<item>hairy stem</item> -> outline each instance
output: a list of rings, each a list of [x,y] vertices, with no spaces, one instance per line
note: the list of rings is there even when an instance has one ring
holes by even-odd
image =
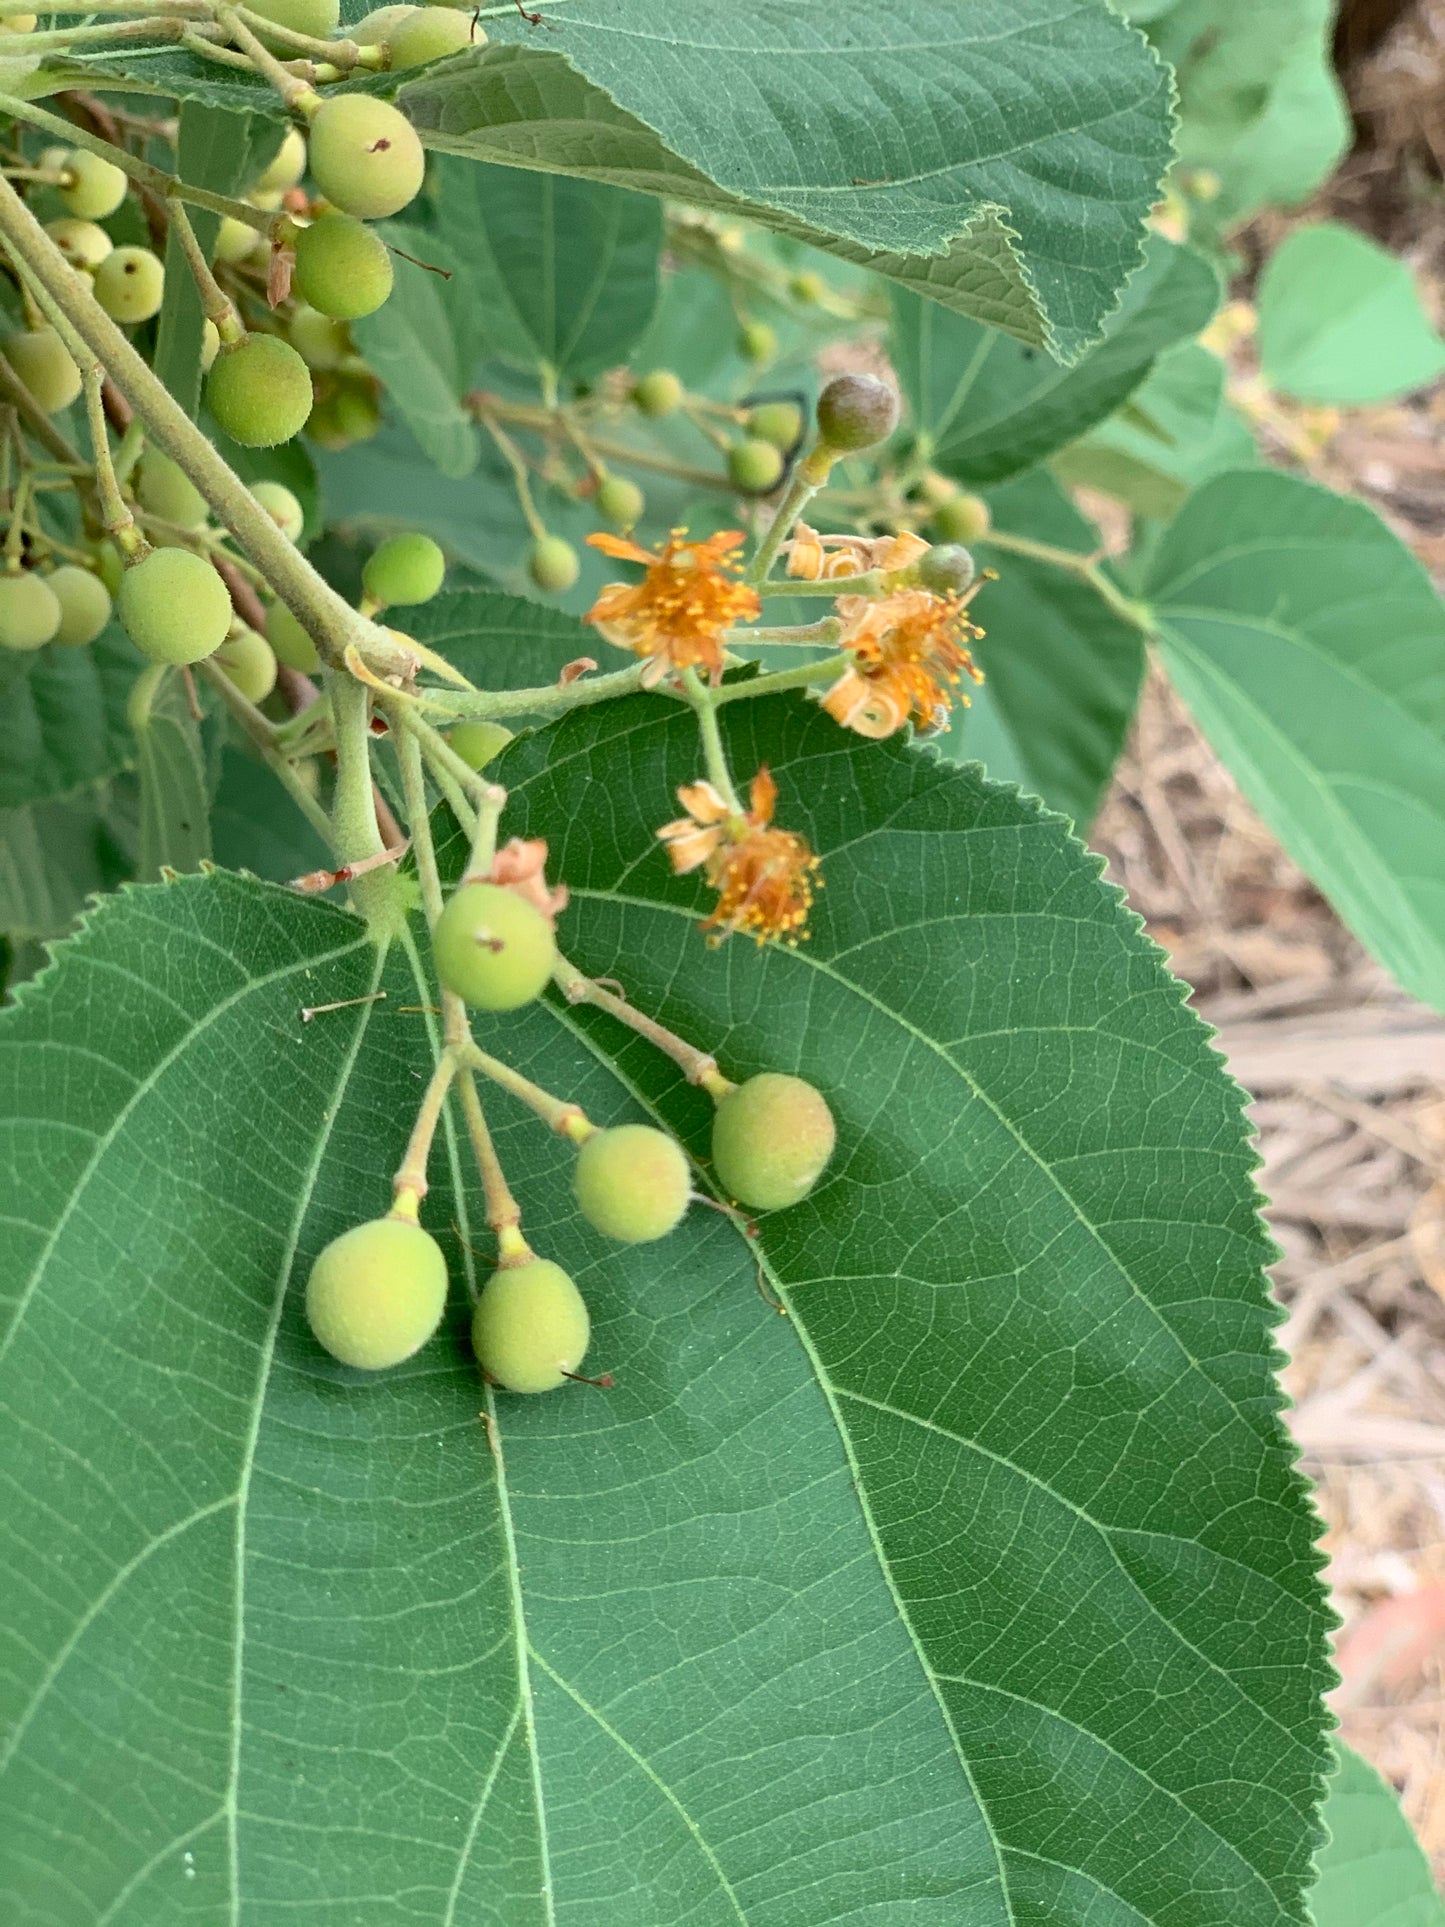
[[[585,1003],[608,1012],[651,1043],[680,1066],[688,1082],[706,1090],[718,1100],[735,1087],[720,1073],[715,1057],[698,1049],[585,974],[559,953],[553,972],[553,979],[570,1005]]]
[[[716,717],[716,693],[703,684],[695,669],[689,668],[681,674],[685,695],[697,718],[707,776],[733,815],[743,815],[743,810],[733,783]]]
[[[640,661],[620,670],[596,676],[584,676],[563,686],[557,684],[531,689],[495,691],[459,691],[428,688],[419,692],[419,703],[431,714],[446,722],[477,718],[500,720],[522,716],[553,716],[640,690],[646,664]]]
[[[977,544],[1042,562],[1072,574],[1087,584],[1116,616],[1147,635],[1154,635],[1156,626],[1149,606],[1128,596],[1106,575],[1096,557],[992,529]]]
[[[555,1132],[579,1144],[596,1132],[597,1128],[576,1103],[559,1098],[508,1065],[469,1042],[461,1051],[462,1062],[481,1073],[524,1103]]]
[[[457,1079],[457,1089],[483,1187],[488,1221],[497,1237],[500,1265],[524,1263],[534,1255],[520,1231],[520,1209],[510,1189],[497,1156],[471,1070],[463,1068]]]
[[[437,1061],[423,1097],[402,1161],[393,1178],[393,1215],[417,1221],[420,1202],[428,1192],[426,1172],[431,1149],[447,1093],[459,1068],[456,1056],[447,1049]]]

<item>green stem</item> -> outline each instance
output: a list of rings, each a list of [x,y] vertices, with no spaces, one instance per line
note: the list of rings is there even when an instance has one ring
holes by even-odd
[[[420,742],[413,733],[398,731],[396,745],[411,840],[424,912],[430,930],[434,930],[445,904],[432,836]],[[471,1043],[470,1025],[461,998],[443,986],[440,991],[445,1037],[450,1049],[456,1050]]]
[[[428,1193],[427,1164],[447,1093],[459,1068],[456,1056],[448,1048],[438,1059],[419,1108],[403,1159],[393,1178],[393,1215],[416,1221],[419,1203]]]
[[[261,42],[236,9],[219,5],[215,10],[215,17],[260,75],[274,86],[287,107],[309,117],[321,104],[320,96],[310,84],[289,73]]]
[[[986,536],[979,538],[977,547],[991,546],[1003,552],[1039,561],[1070,573],[1087,584],[1117,617],[1147,635],[1154,635],[1156,627],[1152,611],[1147,604],[1127,597],[1107,575],[1094,557],[991,528]]]
[[[479,411],[479,419],[506,461],[512,473],[519,504],[530,532],[536,542],[544,540],[549,533],[535,505],[525,459],[512,437],[503,430],[488,411]]]
[[[695,669],[687,668],[681,675],[686,697],[697,718],[707,776],[732,814],[740,816],[744,813],[733,784],[716,717],[716,693],[703,684]]]
[[[565,686],[552,685],[532,689],[501,691],[464,691],[427,687],[417,693],[426,710],[446,722],[477,718],[496,720],[524,716],[556,716],[571,710],[635,692],[640,689],[646,664],[642,661],[617,671],[595,676],[584,676]]]
[[[711,694],[714,707],[740,700],[792,691],[836,678],[849,666],[851,659],[845,652],[795,668],[724,685]]]
[[[500,1263],[504,1265],[524,1262],[533,1255],[520,1230],[521,1213],[500,1165],[477,1091],[473,1073],[464,1067],[457,1080],[457,1087],[484,1192],[488,1222],[497,1237]]]
[[[830,646],[841,638],[843,626],[840,618],[832,616],[807,625],[776,627],[738,627],[727,632],[725,640],[729,648],[738,648],[751,643],[790,646]]]
[[[136,530],[134,518],[123,497],[112,460],[103,397],[104,371],[97,363],[84,367],[83,380],[87,418],[93,449],[97,493],[104,527],[115,539],[123,555],[134,559],[147,547]]]
[[[24,517],[29,504],[31,482],[28,473],[22,473],[17,484],[10,510],[4,545],[5,566],[8,572],[15,573],[20,570],[22,557]]]
[[[826,456],[826,466],[821,459],[822,451],[818,450],[797,463],[773,521],[754,554],[744,574],[744,581],[756,587],[767,580],[780,549],[806,506],[826,480],[833,461],[832,455]]]
[[[218,691],[230,712],[236,719],[298,807],[329,849],[336,853],[333,826],[324,809],[297,775],[291,763],[275,746],[275,732],[268,720],[235,686],[221,668],[210,659],[203,659],[196,667]]]
[[[811,597],[836,597],[842,595],[874,595],[882,592],[887,587],[883,570],[872,570],[845,577],[814,580],[785,578],[763,581],[755,585],[763,598],[786,596]]]
[[[524,1103],[553,1130],[577,1143],[594,1134],[597,1128],[575,1102],[558,1098],[502,1061],[485,1052],[470,1041],[459,1050],[463,1063],[481,1073]]]
[[[719,1099],[735,1087],[721,1075],[715,1057],[698,1049],[583,973],[559,952],[553,971],[553,979],[570,1005],[585,1003],[609,1013],[650,1042],[681,1067],[689,1083],[702,1087]]]
[[[337,773],[332,802],[333,843],[342,864],[357,864],[384,851],[373,799],[369,749],[369,701],[366,687],[344,671],[328,670],[326,674],[336,737]],[[395,910],[394,880],[389,873],[370,872],[353,880],[349,888],[359,911],[371,921],[379,921]]]
[[[238,344],[245,336],[244,326],[234,305],[218,284],[196,236],[188,214],[177,198],[171,202],[171,223],[200,296],[203,313],[215,326],[222,344]]]

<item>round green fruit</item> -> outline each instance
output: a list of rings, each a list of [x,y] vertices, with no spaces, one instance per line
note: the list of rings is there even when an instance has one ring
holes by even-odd
[[[803,412],[796,403],[787,400],[760,404],[749,412],[748,427],[753,436],[785,452],[793,450],[801,439],[804,427]]]
[[[361,46],[380,45],[403,19],[420,11],[419,7],[407,4],[385,5],[369,13],[347,30],[347,36]]]
[[[684,1216],[691,1191],[691,1176],[685,1155],[676,1141],[665,1133],[645,1125],[629,1124],[596,1132],[581,1145],[573,1184],[580,1210],[594,1228],[609,1237],[628,1243],[650,1242],[672,1232]]]
[[[252,10],[276,25],[313,38],[324,39],[331,35],[338,25],[340,14],[340,0],[256,0]],[[262,36],[268,45],[286,57],[295,57],[297,49],[288,46],[277,37]]]
[[[822,276],[815,272],[806,270],[794,274],[789,281],[789,290],[793,298],[801,304],[809,306],[818,304],[826,295],[827,285]]]
[[[984,499],[972,494],[959,494],[938,506],[933,518],[933,527],[946,542],[964,544],[982,539],[991,528],[991,511]]]
[[[277,600],[271,604],[266,617],[266,636],[276,657],[281,664],[305,674],[312,674],[321,667],[321,661],[314,640],[283,601]]]
[[[961,595],[970,587],[976,577],[976,567],[970,551],[960,544],[950,543],[932,546],[917,562],[917,577],[921,586],[939,595]]]
[[[447,1298],[447,1265],[440,1247],[422,1227],[404,1218],[388,1217],[354,1226],[327,1245],[314,1262],[306,1288],[306,1315],[312,1331],[321,1346],[340,1362],[364,1370],[382,1370],[413,1356],[438,1329]]]
[[[773,1210],[796,1204],[812,1190],[832,1154],[835,1142],[834,1118],[821,1094],[811,1084],[791,1075],[767,1072],[751,1078],[725,1096],[718,1105],[713,1124],[712,1147],[715,1173],[727,1196],[756,1209]]]
[[[387,37],[391,68],[403,69],[422,65],[451,55],[471,46],[485,44],[486,34],[479,28],[474,29],[471,15],[444,5],[426,7],[399,23]]]
[[[653,419],[666,417],[675,411],[682,401],[685,392],[681,380],[671,370],[659,369],[646,374],[635,384],[632,394],[633,403],[643,415]]]
[[[454,752],[474,770],[481,771],[494,759],[512,738],[512,732],[500,723],[486,720],[458,723],[448,734],[447,741]]]
[[[136,493],[141,506],[150,513],[185,530],[195,530],[206,522],[209,511],[205,499],[179,466],[161,449],[150,445],[142,456],[137,475]]]
[[[590,1340],[590,1321],[584,1301],[569,1275],[552,1261],[536,1258],[494,1272],[479,1296],[472,1323],[472,1343],[476,1357],[487,1376],[511,1392],[537,1394],[558,1388],[579,1368]]]
[[[93,221],[70,217],[61,217],[45,223],[45,230],[72,266],[93,273],[113,250],[113,243],[107,232]]]
[[[282,483],[272,480],[260,480],[251,485],[251,494],[289,541],[296,543],[304,531],[305,517],[302,505],[294,493]]]
[[[214,263],[231,266],[239,265],[256,252],[266,248],[265,237],[258,229],[246,222],[227,215],[220,223],[213,248]]]
[[[4,352],[16,374],[42,409],[49,414],[60,412],[71,405],[81,393],[82,381],[79,369],[54,328],[43,327],[10,335],[4,342]]]
[[[265,194],[283,192],[297,185],[303,177],[307,161],[307,149],[304,137],[296,127],[290,127],[287,131],[276,154],[254,184],[254,192]]]
[[[187,549],[159,547],[125,570],[117,599],[117,611],[124,629],[139,649],[152,660],[173,664],[190,664],[211,655],[225,639],[234,616],[229,594],[218,572],[206,561]]]
[[[383,219],[398,212],[413,200],[422,185],[425,168],[424,152],[413,125],[391,104],[362,93],[325,98],[310,124],[310,162],[312,174],[322,195],[335,209],[365,219]]]
[[[82,646],[93,642],[106,627],[112,613],[112,599],[109,591],[98,575],[87,569],[73,564],[64,564],[54,570],[46,580],[60,607],[60,622],[52,640],[64,646]]]
[[[93,552],[95,568],[112,599],[118,595],[124,573],[125,564],[115,543],[107,538],[98,543]]]
[[[69,213],[86,220],[101,220],[114,213],[125,198],[128,184],[126,173],[116,165],[84,149],[73,149],[66,153],[61,164],[71,178],[58,192]]]
[[[604,520],[617,529],[624,531],[630,530],[641,518],[645,510],[645,497],[641,488],[628,478],[608,474],[599,484],[595,498],[597,509]]]
[[[843,374],[828,381],[817,401],[817,424],[824,445],[839,453],[856,452],[886,440],[895,431],[900,413],[898,395],[887,383],[866,374]]]
[[[249,627],[241,627],[226,638],[212,657],[242,696],[254,704],[260,703],[272,692],[277,679],[278,661],[267,639]]]
[[[516,1009],[536,999],[548,981],[557,955],[552,923],[537,907],[507,888],[487,882],[463,883],[449,899],[432,935],[437,970],[443,984],[472,1006],[494,1012]]]
[[[106,314],[119,323],[131,325],[146,321],[158,313],[164,298],[165,276],[161,259],[148,248],[127,246],[113,249],[95,271],[94,286],[96,299]]]
[[[785,464],[781,451],[771,442],[759,439],[748,439],[728,449],[727,464],[730,479],[736,488],[749,494],[766,494],[776,487],[783,475]]]
[[[956,496],[959,491],[958,484],[938,471],[930,469],[924,472],[915,484],[912,493],[917,500],[931,510],[935,510]]]
[[[580,570],[580,563],[576,550],[561,537],[546,536],[535,543],[529,557],[528,567],[531,578],[537,587],[548,594],[563,594],[576,583]]]
[[[394,279],[391,254],[379,236],[362,222],[349,215],[329,213],[302,230],[295,243],[294,291],[318,313],[341,322],[359,318],[378,310],[391,294]]]
[[[276,336],[252,334],[235,347],[222,349],[206,381],[207,404],[219,427],[235,441],[245,447],[273,446],[289,439],[303,427],[314,403],[311,374],[296,349]]]
[[[422,604],[430,600],[439,592],[444,579],[446,564],[444,553],[435,541],[422,533],[406,532],[389,537],[374,552],[363,569],[363,585],[367,593],[381,606]]]
[[[56,637],[62,618],[62,605],[48,582],[32,574],[7,572],[0,575],[0,646],[18,652],[37,650]]]
[[[737,340],[737,351],[743,359],[756,364],[770,361],[775,358],[778,351],[778,343],[775,330],[765,322],[750,322],[740,330]]]
[[[346,324],[320,312],[304,303],[298,303],[294,308],[288,324],[288,338],[310,368],[319,372],[336,370],[353,351]]]

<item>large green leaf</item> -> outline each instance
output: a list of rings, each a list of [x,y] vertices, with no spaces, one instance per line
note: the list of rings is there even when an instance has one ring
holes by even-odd
[[[1144,381],[1158,354],[1204,328],[1217,306],[1220,283],[1203,256],[1154,236],[1143,268],[1132,279],[1102,341],[1068,369],[1037,349],[905,291],[895,292],[891,352],[908,400],[914,429],[930,443],[930,458],[947,474],[972,483],[997,482],[1019,473],[1076,439],[1120,405]]]
[[[981,320],[1071,357],[1097,335],[1141,253],[1142,223],[1170,154],[1168,78],[1139,35],[1097,1],[1061,10],[1052,0],[978,0],[965,10],[947,0],[879,0],[841,16],[835,1],[710,0],[565,0],[541,29],[510,15],[487,20],[492,45],[404,84],[398,98],[433,147],[505,164],[564,173],[744,214],[857,261]]]
[[[324,1241],[385,1202],[428,1055],[428,985],[342,911],[222,873],[112,898],[3,1021],[9,1210],[0,1365],[8,1607],[0,1672],[9,1720],[0,1884],[30,1927],[420,1923],[427,1927],[827,1927],[1072,1927],[1081,1920],[1219,1927],[1300,1923],[1322,1772],[1323,1612],[1308,1508],[1277,1415],[1259,1226],[1241,1100],[1155,953],[1061,824],[1012,792],[902,745],[860,745],[803,703],[742,702],[725,713],[736,768],[773,767],[784,821],[812,836],[828,864],[813,942],[796,950],[702,945],[698,880],[674,878],[651,833],[699,757],[689,716],[642,697],[518,738],[501,759],[509,833],[545,835],[574,894],[560,933],[584,970],[623,977],[637,1004],[719,1049],[728,1070],[796,1069],[824,1086],[840,1122],[834,1169],[809,1203],[762,1221],[757,1242],[709,1211],[657,1246],[602,1249],[573,1212],[567,1148],[504,1099],[492,1120],[534,1237],[580,1278],[613,1390],[485,1400],[461,1340],[485,1229],[448,1126],[426,1208],[458,1279],[447,1331],[410,1364],[366,1383],[318,1354],[301,1318],[300,1281]],[[646,1045],[605,1015],[541,1005],[487,1025],[487,1043],[603,1120],[659,1115],[703,1153],[708,1103]],[[760,1265],[793,1314],[780,1319],[758,1291]]]
[[[94,644],[84,648],[47,647],[35,652],[0,651],[0,711],[5,717],[0,743],[0,809],[58,799],[116,774],[134,762],[135,746],[127,719],[127,701],[145,663],[114,621]]]
[[[414,258],[400,260],[392,295],[378,311],[352,324],[357,345],[386,388],[389,399],[434,467],[448,480],[463,480],[476,466],[480,451],[478,427],[461,403],[470,372],[462,363],[452,313],[452,304],[470,298],[466,285],[455,288],[414,262],[424,259],[445,271],[466,274],[461,261],[430,232],[392,221],[383,230],[389,243]],[[399,499],[397,509],[406,517],[409,505]]]
[[[210,781],[199,718],[192,711],[193,696],[180,674],[158,666],[149,669],[131,704],[140,784],[139,876],[149,881],[165,870],[190,871],[210,858]]]
[[[1160,618],[1160,646],[1171,677],[1250,800],[1363,941],[1415,996],[1445,1007],[1445,611],[1423,568],[1369,508],[1292,477],[1263,471],[1220,476],[1192,497],[1160,547],[1148,590]]]
[[[491,689],[528,688],[555,683],[563,669],[580,657],[601,652],[613,657],[606,667],[619,667],[623,659],[604,645],[594,630],[582,628],[574,617],[524,597],[485,590],[460,590],[445,593],[408,613],[407,633],[438,650],[479,687]]]
[[[1396,1795],[1371,1765],[1349,1748],[1336,1743],[1336,1767],[1329,1786],[1324,1815],[1331,1836],[1320,1854],[1318,1878],[1309,1895],[1312,1927],[1445,1927],[1445,1912],[1425,1855],[1401,1812]]]
[[[123,778],[116,782],[98,783],[49,801],[0,810],[0,934],[19,940],[49,939],[64,934],[80,915],[89,894],[112,889],[136,868],[136,801],[133,781]]]

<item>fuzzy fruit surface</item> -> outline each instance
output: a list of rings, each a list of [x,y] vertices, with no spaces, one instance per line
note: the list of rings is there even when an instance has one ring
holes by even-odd
[[[88,569],[72,564],[62,564],[46,580],[60,607],[60,622],[52,640],[66,646],[83,646],[95,640],[109,621],[112,610],[111,594],[100,577]]]
[[[381,1370],[411,1357],[435,1332],[443,1314],[447,1293],[447,1270],[444,1255],[435,1240],[421,1227],[405,1219],[388,1217],[354,1226],[327,1245],[313,1264],[306,1290],[306,1314],[313,1333],[324,1349],[341,1362],[363,1370]]]
[[[93,272],[113,250],[113,242],[105,230],[92,221],[77,218],[63,217],[45,223],[45,230],[72,266]]]
[[[363,317],[382,307],[392,291],[394,277],[391,255],[377,233],[351,215],[329,213],[302,230],[295,243],[294,291],[318,313],[343,322]]]
[[[286,604],[278,599],[271,605],[266,617],[266,636],[279,663],[308,675],[321,667],[321,660],[314,641]]]
[[[644,493],[636,483],[625,477],[607,475],[598,487],[595,501],[599,513],[606,522],[623,532],[629,530],[641,519],[646,507]]]
[[[296,543],[304,531],[305,516],[302,504],[290,489],[278,481],[264,479],[251,484],[251,494],[289,541]]]
[[[456,754],[474,770],[481,771],[494,759],[512,738],[512,732],[500,723],[487,720],[458,723],[448,734],[447,741]]]
[[[445,573],[445,556],[438,544],[427,535],[415,532],[403,532],[388,538],[373,552],[363,569],[363,587],[380,605],[417,605],[431,600],[441,589]]]
[[[290,439],[305,424],[314,400],[310,373],[304,361],[294,348],[274,335],[249,335],[236,347],[220,353],[206,381],[206,401],[219,426],[239,444],[249,447],[273,446]]]
[[[149,319],[159,312],[164,298],[165,276],[161,259],[148,248],[128,246],[113,249],[95,271],[94,282],[95,298],[113,321],[132,326]]]
[[[283,192],[298,184],[305,172],[307,157],[306,142],[299,129],[292,127],[287,129],[277,153],[254,183],[254,191],[260,193]]]
[[[426,166],[422,146],[414,128],[400,111],[383,101],[361,94],[333,96],[323,101],[310,123],[310,160],[312,175],[323,196],[337,210],[365,219],[381,219],[401,211],[420,191]]]
[[[162,450],[153,446],[147,448],[141,459],[137,476],[136,494],[141,506],[152,514],[185,530],[195,530],[205,522],[209,511],[205,499],[179,466]]]
[[[450,897],[433,933],[435,961],[442,983],[473,1007],[496,1012],[516,1009],[534,1000],[548,982],[557,952],[551,922],[539,909],[509,889],[487,882],[463,883]]]
[[[125,570],[117,599],[117,612],[127,633],[139,649],[152,660],[172,664],[191,664],[212,654],[225,639],[232,620],[231,600],[221,577],[210,564],[189,550],[161,547]]]
[[[550,594],[563,594],[576,583],[580,570],[580,563],[576,550],[561,537],[547,536],[538,540],[534,545],[529,558],[529,573],[537,587]]]
[[[485,1374],[508,1390],[524,1394],[537,1394],[558,1388],[579,1368],[590,1340],[590,1320],[585,1303],[570,1276],[550,1260],[535,1258],[495,1272],[480,1293],[472,1324],[472,1347]]]
[[[598,1131],[581,1145],[573,1185],[581,1212],[600,1233],[625,1243],[651,1242],[676,1229],[686,1211],[691,1189],[691,1176],[685,1155],[676,1140],[649,1125],[629,1124]]]
[[[820,393],[816,410],[819,433],[824,444],[833,450],[845,453],[868,448],[889,438],[897,427],[900,410],[899,398],[891,386],[871,375],[845,374],[833,378]]]
[[[70,214],[91,221],[102,220],[115,212],[125,197],[128,184],[126,174],[114,164],[84,149],[74,149],[65,154],[61,165],[73,178],[60,191],[60,198]]]
[[[419,7],[408,4],[392,4],[376,9],[348,28],[347,35],[359,45],[379,45],[387,39],[389,33],[404,19],[420,11]]]
[[[448,6],[425,7],[399,23],[387,36],[393,69],[403,69],[421,65],[454,54],[469,46],[485,44],[486,35],[479,26],[474,29],[470,15]]]
[[[302,302],[295,305],[287,327],[289,341],[310,368],[319,372],[336,370],[353,351],[349,331],[345,323],[335,319]]]
[[[10,335],[4,342],[4,352],[21,381],[46,413],[56,413],[70,406],[81,393],[82,379],[79,369],[54,328],[43,327]]]
[[[784,472],[784,458],[780,450],[769,441],[753,437],[729,448],[727,461],[729,476],[735,487],[749,493],[764,494],[776,487]]]
[[[48,583],[36,575],[8,572],[0,576],[0,646],[19,652],[35,651],[56,637],[63,616],[60,601]]]
[[[215,262],[227,265],[238,265],[266,245],[262,233],[250,224],[232,216],[226,216],[221,221],[213,248],[213,258]]]
[[[748,426],[753,436],[785,452],[794,449],[802,437],[804,423],[802,411],[796,403],[783,401],[760,404],[749,412]]]
[[[270,694],[276,683],[278,666],[277,659],[267,639],[247,626],[228,636],[215,652],[214,659],[241,695],[254,704],[260,703]]]
[[[970,551],[957,542],[933,546],[918,561],[917,572],[919,584],[937,595],[961,595],[975,580],[976,567]]]
[[[712,1147],[715,1173],[727,1196],[759,1210],[780,1209],[797,1203],[811,1191],[831,1156],[835,1141],[835,1124],[827,1103],[813,1085],[792,1075],[764,1072],[749,1079],[722,1099],[713,1118]]]
[[[987,502],[974,494],[959,494],[939,506],[934,515],[933,524],[936,531],[950,543],[966,543],[979,540],[986,535],[991,526],[991,514]]]
[[[641,413],[650,418],[662,418],[674,412],[683,399],[684,389],[680,378],[670,370],[662,369],[653,371],[642,377],[634,387],[632,399]]]
[[[277,25],[320,40],[329,37],[337,27],[340,16],[340,0],[256,0],[254,11]],[[288,47],[278,39],[262,35],[267,44],[287,57],[295,57],[298,49]]]

